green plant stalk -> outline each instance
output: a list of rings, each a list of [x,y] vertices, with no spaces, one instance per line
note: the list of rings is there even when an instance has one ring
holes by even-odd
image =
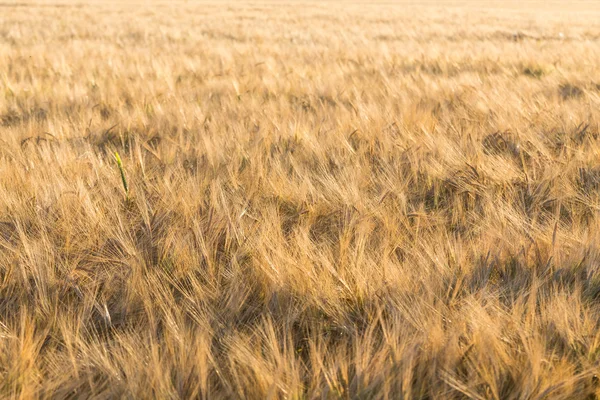
[[[122,161],[118,153],[119,152],[115,152],[115,158],[120,171],[122,182],[126,195],[127,196],[128,196],[129,188],[128,190],[128,185]]]

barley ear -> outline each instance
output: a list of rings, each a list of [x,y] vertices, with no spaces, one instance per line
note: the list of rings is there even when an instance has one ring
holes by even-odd
[[[115,158],[120,171],[122,182],[126,194],[128,197],[128,185],[122,161],[118,153],[119,152],[115,152]]]

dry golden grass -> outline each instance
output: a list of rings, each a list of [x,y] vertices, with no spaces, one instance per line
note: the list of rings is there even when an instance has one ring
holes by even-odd
[[[189,3],[0,3],[0,398],[176,398],[313,399],[319,398],[430,399],[593,399],[600,395],[600,7],[590,2],[449,2],[364,4],[336,3]],[[126,197],[113,152],[120,153],[130,190]]]

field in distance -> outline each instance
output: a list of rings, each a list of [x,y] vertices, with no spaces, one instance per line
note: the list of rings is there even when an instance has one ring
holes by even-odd
[[[597,399],[600,392],[600,5],[590,2],[489,2],[451,1],[359,3],[345,2],[7,2],[0,3],[0,398],[405,399]]]

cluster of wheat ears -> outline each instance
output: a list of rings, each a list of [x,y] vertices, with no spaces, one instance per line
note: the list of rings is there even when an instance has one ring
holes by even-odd
[[[0,3],[0,398],[405,399],[595,399],[600,387],[600,7],[587,2],[477,2],[444,0],[417,3],[284,2],[66,2]]]

